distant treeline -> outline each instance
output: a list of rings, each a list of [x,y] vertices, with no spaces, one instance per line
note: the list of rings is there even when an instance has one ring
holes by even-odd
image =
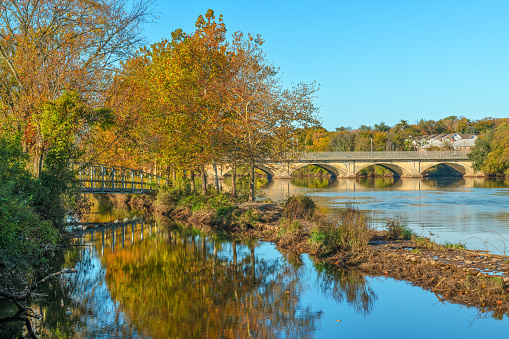
[[[328,131],[322,127],[318,127],[300,130],[296,147],[309,152],[326,151],[370,151],[372,145],[373,151],[402,151],[415,149],[410,139],[422,136],[435,134],[456,133],[483,134],[505,123],[509,123],[509,118],[486,118],[479,120],[471,120],[464,117],[450,116],[437,121],[421,119],[417,124],[410,124],[407,120],[403,120],[391,127],[383,122],[372,126],[362,125],[356,129],[348,127],[338,127],[333,131]]]
[[[495,175],[506,174],[509,167],[509,118],[486,118],[478,120],[471,120],[464,117],[450,116],[437,121],[421,119],[417,124],[410,124],[407,120],[403,120],[391,127],[383,122],[372,126],[362,125],[356,129],[348,127],[338,127],[333,131],[328,131],[322,127],[317,127],[299,130],[294,146],[301,151],[313,152],[326,151],[407,151],[416,150],[412,140],[421,136],[437,134],[455,133],[466,134],[475,134],[479,136],[470,154],[475,163],[475,169],[489,175]]]

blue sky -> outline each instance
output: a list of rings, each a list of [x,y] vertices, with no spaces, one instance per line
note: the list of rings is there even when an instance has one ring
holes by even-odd
[[[222,13],[229,34],[238,31],[261,34],[265,41],[264,47],[268,58],[281,70],[283,83],[290,87],[292,83],[317,81],[321,86],[316,103],[321,106],[320,115],[324,127],[330,130],[340,126],[358,127],[362,124],[371,125],[382,121],[392,126],[402,118],[414,124],[420,118],[437,120],[450,115],[460,115],[474,120],[486,117],[509,117],[509,1],[417,0],[259,1],[177,1],[159,0],[155,8],[159,17],[156,23],[147,25],[145,32],[150,43],[170,37],[171,31],[179,28],[192,33],[197,16],[212,8],[217,16]]]

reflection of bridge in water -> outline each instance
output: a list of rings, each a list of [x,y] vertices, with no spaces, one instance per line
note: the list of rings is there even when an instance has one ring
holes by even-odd
[[[156,222],[151,223],[147,223],[141,218],[139,219],[134,219],[122,222],[106,223],[102,227],[100,223],[96,223],[93,228],[88,228],[82,232],[84,243],[91,243],[96,249],[101,251],[101,255],[104,254],[105,249],[109,249],[113,252],[117,249],[123,248],[126,246],[131,246],[154,234],[159,232],[159,227]]]
[[[270,198],[277,201],[285,199],[288,195],[297,194],[301,194],[305,191],[315,191],[320,190],[328,193],[339,192],[354,192],[371,191],[379,189],[398,191],[431,191],[440,190],[450,185],[459,185],[463,188],[469,188],[482,187],[485,179],[477,177],[458,177],[450,179],[448,182],[440,182],[440,184],[431,179],[426,178],[376,178],[372,182],[366,178],[349,178],[327,179],[319,179],[322,180],[328,180],[328,184],[322,187],[309,187],[309,185],[299,185],[298,183],[300,178],[288,179],[276,179],[270,180],[268,184],[261,189],[262,193],[266,193]],[[231,186],[228,180],[222,183],[224,191],[231,191]],[[377,179],[379,184],[381,185],[377,186]]]

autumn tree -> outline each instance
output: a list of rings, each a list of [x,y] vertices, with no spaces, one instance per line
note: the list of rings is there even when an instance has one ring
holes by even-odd
[[[317,87],[312,84],[300,84],[290,89],[282,89],[277,69],[268,62],[262,49],[263,40],[258,36],[245,36],[241,33],[234,34],[232,43],[227,43],[226,28],[220,15],[217,19],[211,9],[203,16],[198,17],[195,31],[189,34],[179,29],[173,32],[171,40],[164,40],[140,51],[136,57],[124,64],[125,74],[115,80],[120,89],[118,97],[125,98],[132,94],[147,105],[141,105],[135,100],[115,99],[120,115],[127,116],[126,111],[142,116],[136,119],[137,133],[146,129],[154,147],[147,152],[167,165],[182,171],[200,171],[202,175],[202,191],[206,191],[205,167],[211,165],[215,173],[215,185],[218,190],[217,167],[222,164],[232,165],[235,171],[237,166],[250,166],[253,172],[255,166],[269,159],[276,160],[285,158],[292,142],[293,133],[300,127],[317,123],[315,115],[317,109],[312,102]],[[148,150],[147,145],[139,141],[139,147]]]
[[[502,124],[495,129],[489,130],[484,134],[478,137],[472,150],[468,155],[470,159],[474,162],[473,166],[474,170],[483,172],[484,174],[491,175],[499,175],[508,174],[509,164],[509,124]]]
[[[44,145],[45,141],[41,128],[44,124],[42,106],[48,102],[56,100],[66,92],[76,91],[92,108],[100,107],[104,100],[104,91],[108,84],[115,64],[129,56],[142,41],[140,37],[141,23],[150,18],[149,9],[152,1],[140,0],[131,1],[121,0],[91,1],[87,0],[14,0],[0,2],[0,106],[0,123],[11,128],[12,132],[23,133],[23,148],[31,154],[36,172],[40,174],[42,159],[48,150]]]
[[[233,46],[235,73],[232,89],[232,95],[228,107],[235,117],[232,121],[236,125],[238,133],[236,137],[241,142],[235,147],[240,147],[243,163],[250,167],[250,200],[254,200],[254,170],[257,165],[262,165],[267,161],[280,161],[287,160],[299,128],[312,126],[319,124],[316,115],[318,108],[312,103],[318,89],[316,84],[301,83],[289,89],[284,89],[278,76],[278,69],[268,62],[262,49],[263,40],[260,36],[246,35],[237,32],[234,36]]]

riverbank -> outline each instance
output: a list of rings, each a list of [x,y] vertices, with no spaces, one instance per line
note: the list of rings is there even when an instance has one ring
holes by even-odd
[[[488,311],[499,317],[509,314],[509,257],[486,252],[463,249],[461,244],[440,245],[427,238],[410,234],[397,220],[392,220],[392,227],[384,231],[374,231],[369,228],[369,221],[358,211],[352,210],[343,216],[344,224],[334,224],[312,206],[305,208],[301,206],[284,207],[273,203],[232,203],[222,195],[201,199],[195,197],[177,198],[175,194],[160,196],[131,196],[115,195],[109,197],[116,205],[136,207],[183,223],[206,232],[220,232],[235,236],[248,236],[275,243],[277,247],[289,256],[298,257],[303,253],[309,254],[340,268],[359,271],[364,274],[387,277],[408,281],[427,290],[434,292],[440,302],[448,301],[478,308],[483,312]],[[333,238],[322,230],[341,229],[345,234],[357,230],[344,228],[348,223],[357,220],[364,222],[362,232],[350,235],[357,238],[357,247],[345,250],[346,245],[336,246],[346,239]]]

